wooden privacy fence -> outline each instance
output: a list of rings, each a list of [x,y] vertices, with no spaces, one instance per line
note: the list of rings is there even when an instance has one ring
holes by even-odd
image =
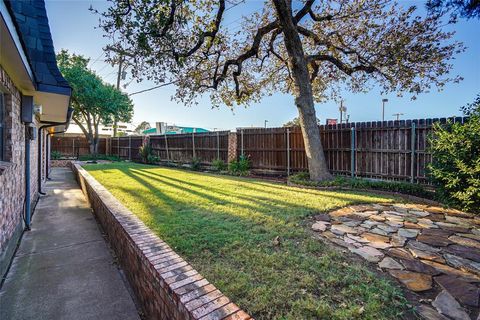
[[[432,131],[432,124],[436,122],[447,123],[446,117],[439,119],[429,119],[376,122],[366,122],[320,126],[320,135],[327,163],[331,172],[337,174],[391,180],[417,182],[427,184],[426,167],[431,160],[431,155],[428,151],[428,136]],[[237,129],[237,154],[242,154],[249,157],[252,169],[265,171],[290,173],[308,170],[307,160],[301,131],[298,126],[288,128],[267,128]],[[466,118],[450,118],[452,122],[464,122]]]
[[[433,122],[447,123],[446,117],[440,119],[428,119],[378,122],[367,122],[320,126],[320,135],[328,167],[335,174],[402,181],[407,181],[427,184],[426,167],[432,161],[427,138],[432,131]],[[249,128],[237,129],[236,139],[229,139],[229,131],[169,135],[135,136],[101,139],[98,152],[119,156],[122,160],[140,161],[139,148],[144,142],[150,144],[153,154],[163,161],[187,163],[196,157],[203,164],[210,164],[217,158],[225,162],[242,154],[249,157],[252,170],[284,174],[308,170],[307,159],[300,127],[289,128]],[[89,153],[88,144],[84,138],[54,137],[52,141],[52,150],[58,151],[65,155],[79,156]],[[467,118],[450,118],[450,121],[463,123]]]
[[[226,162],[228,153],[228,131],[217,131],[215,132],[179,134],[171,135],[153,135],[146,137],[138,137],[134,136],[115,138],[111,138],[111,154],[119,156],[122,159],[126,159],[134,161],[141,161],[139,154],[139,147],[143,144],[144,140],[151,145],[153,155],[157,156],[160,161],[164,161],[184,163],[190,162],[195,158],[199,159],[202,164],[210,164],[216,159],[220,159]]]
[[[56,136],[51,137],[51,150],[58,152],[63,156],[70,157],[74,157],[78,158],[79,156],[88,155],[90,154],[89,144],[85,137],[78,137]],[[98,153],[100,154],[106,154],[106,138],[99,138]]]
[[[142,159],[139,153],[145,137],[139,136],[128,136],[126,137],[118,137],[109,139],[110,143],[110,147],[109,154],[111,155],[118,156],[122,160],[128,160],[140,162]]]

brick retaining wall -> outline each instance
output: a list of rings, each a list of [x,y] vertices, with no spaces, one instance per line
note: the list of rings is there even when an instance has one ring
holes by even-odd
[[[70,167],[70,162],[71,164],[72,160],[66,159],[52,159],[50,162],[50,166],[51,168],[56,167]]]
[[[78,164],[72,162],[72,169],[98,220],[107,234],[108,239],[118,258],[145,314],[148,319],[184,320],[199,319],[205,320],[216,319],[241,320],[251,319],[249,315],[243,311],[204,278],[190,265],[159,238],[138,218],[124,206],[87,172]]]

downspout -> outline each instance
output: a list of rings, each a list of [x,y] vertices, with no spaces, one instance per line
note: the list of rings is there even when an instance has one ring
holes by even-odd
[[[65,133],[66,131],[67,130],[63,130],[61,131],[50,133],[49,131],[46,136],[47,136],[46,141],[46,147],[47,157],[48,155],[48,150],[50,147],[49,138],[51,135]],[[48,158],[45,165],[46,179],[49,180],[50,180],[49,176],[49,172],[50,168],[49,167],[49,163]]]
[[[30,231],[31,217],[31,203],[30,199],[31,197],[30,192],[31,188],[30,177],[30,136],[28,128],[28,125],[25,125],[25,203],[25,229]]]
[[[38,130],[38,142],[37,144],[38,152],[37,167],[39,171],[37,175],[37,179],[38,193],[42,195],[43,195],[47,194],[43,192],[41,190],[41,179],[42,177],[41,172],[42,164],[41,166],[42,145],[41,130],[42,130],[49,127],[53,127],[61,125],[63,125],[67,128],[70,121],[73,115],[73,108],[69,107],[67,113],[67,118],[65,122],[41,122],[46,124],[44,125],[39,127]]]
[[[25,192],[24,207],[25,209],[24,214],[25,230],[30,230],[31,220],[31,184],[30,169],[31,163],[30,140],[35,140],[35,129],[32,125],[33,115],[33,96],[26,96],[22,95],[21,100],[21,119],[24,124],[25,134]]]

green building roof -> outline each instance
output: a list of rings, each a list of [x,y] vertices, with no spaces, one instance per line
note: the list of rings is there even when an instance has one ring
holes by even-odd
[[[171,130],[167,131],[166,134],[177,134],[194,133],[192,132],[199,133],[203,133],[208,132],[210,131],[202,128],[190,127],[184,127],[176,126],[176,128],[180,129],[179,131],[175,131]],[[155,134],[156,132],[156,128],[149,128],[151,129],[144,130],[143,133],[144,134]]]

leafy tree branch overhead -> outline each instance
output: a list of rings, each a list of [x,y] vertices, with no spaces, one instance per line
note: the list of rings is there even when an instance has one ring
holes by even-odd
[[[243,1],[229,2],[225,0],[111,0],[111,5],[107,11],[101,13],[101,28],[113,40],[107,51],[124,56],[132,66],[133,76],[158,82],[176,81],[177,87],[176,98],[183,103],[194,103],[199,95],[209,94],[215,105],[225,104],[231,107],[260,100],[265,95],[280,92],[294,95],[305,143],[311,179],[318,180],[330,178],[323,153],[313,103],[339,98],[340,91],[365,92],[375,85],[380,86],[384,93],[408,94],[414,97],[433,88],[441,89],[447,82],[459,81],[460,77],[448,75],[452,67],[449,60],[465,49],[461,43],[452,41],[453,32],[442,31],[447,22],[443,17],[444,11],[422,17],[415,7],[404,7],[394,1],[384,0],[305,0],[301,1],[281,0],[266,0],[261,10],[243,18],[241,31],[231,30],[225,20],[226,12],[247,4]]]
[[[130,121],[133,115],[133,104],[128,95],[118,90],[112,85],[104,83],[96,74],[87,67],[89,59],[79,55],[71,54],[66,50],[62,50],[57,56],[57,60],[59,68],[65,78],[73,88],[72,105],[74,109],[73,120],[81,129],[89,143],[91,154],[96,154],[98,149],[99,137],[99,124],[112,124],[115,116],[119,121],[126,122]]]

